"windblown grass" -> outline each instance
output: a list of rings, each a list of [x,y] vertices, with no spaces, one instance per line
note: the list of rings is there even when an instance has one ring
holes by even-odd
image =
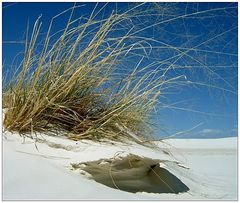
[[[40,35],[41,23],[39,17],[35,22],[30,39],[26,38],[24,58],[19,71],[9,84],[4,92],[3,99],[3,104],[6,109],[4,123],[4,127],[10,131],[16,131],[20,133],[25,133],[63,130],[70,139],[79,140],[84,138],[95,139],[105,138],[118,140],[127,137],[133,139],[139,139],[144,138],[150,127],[147,121],[149,112],[152,110],[160,93],[159,87],[164,81],[154,78],[155,71],[147,71],[149,67],[139,70],[136,66],[133,72],[119,80],[114,75],[114,70],[121,58],[129,52],[133,46],[138,47],[140,43],[125,43],[129,36],[129,32],[115,38],[111,38],[111,33],[116,31],[114,27],[118,24],[129,19],[128,14],[112,14],[106,19],[96,20],[94,11],[89,18],[83,23],[77,26],[72,27],[75,21],[71,21],[71,16],[65,29],[52,46],[50,45],[51,37],[51,28],[54,18],[52,20],[47,33],[40,54],[37,42]],[[137,76],[141,74],[141,80]],[[133,137],[138,134],[139,138]]]
[[[22,134],[28,135],[34,132],[51,132],[56,133],[60,131],[71,139],[78,140],[86,138],[98,140],[104,138],[116,140],[126,139],[132,139],[136,141],[142,141],[149,138],[152,126],[149,121],[151,114],[164,91],[168,88],[196,84],[187,79],[185,74],[176,74],[169,77],[165,77],[170,70],[183,69],[175,67],[178,60],[186,56],[197,62],[207,71],[215,73],[198,60],[191,56],[188,52],[195,51],[204,43],[185,49],[177,48],[151,38],[137,35],[146,28],[135,26],[130,19],[143,15],[149,15],[144,11],[136,11],[143,4],[136,4],[136,6],[121,13],[114,12],[105,18],[99,18],[98,15],[104,7],[100,8],[95,7],[89,17],[82,16],[78,19],[72,18],[76,6],[61,13],[53,18],[45,35],[41,34],[41,17],[37,19],[32,30],[28,26],[25,45],[24,59],[3,92],[3,105],[5,109],[4,127],[10,131],[16,131]],[[148,58],[148,52],[155,48],[148,42],[157,44],[156,48],[171,49],[178,53],[170,59],[145,63],[143,59]],[[64,29],[52,34],[52,29],[55,19],[70,11],[71,13],[69,19]],[[129,62],[127,69],[133,71],[127,71],[123,73],[118,73],[121,62],[131,57],[137,60],[134,66]],[[194,16],[194,14],[185,14],[158,22],[156,25],[185,17]],[[168,68],[153,68],[159,65],[165,64]],[[199,82],[198,85],[207,85]],[[206,42],[212,40],[207,38]],[[151,28],[152,25],[145,27]],[[203,12],[195,12],[202,14]]]

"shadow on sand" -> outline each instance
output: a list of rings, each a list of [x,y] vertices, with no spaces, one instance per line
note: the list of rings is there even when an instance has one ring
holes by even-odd
[[[76,164],[71,164],[74,170],[80,169],[90,174],[94,180],[112,188],[119,189],[125,191],[134,193],[138,192],[161,193],[176,193],[187,192],[189,189],[184,183],[166,169],[160,166],[161,160],[147,158],[134,155],[131,154],[125,157],[119,157],[112,159],[102,159],[95,161]]]

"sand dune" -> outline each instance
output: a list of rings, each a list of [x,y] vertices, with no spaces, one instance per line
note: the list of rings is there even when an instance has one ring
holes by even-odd
[[[32,139],[24,139],[15,134],[4,133],[3,146],[3,199],[8,200],[104,200],[190,200],[205,200],[209,199],[232,200],[237,200],[237,138],[208,139],[204,140],[193,140],[173,139],[155,143],[160,147],[156,148],[145,147],[137,144],[109,143],[97,143],[86,140],[77,142],[68,140],[64,138],[56,138],[45,135],[40,135],[45,141],[35,143]],[[149,166],[155,165],[156,163],[161,162],[159,166],[160,173],[170,174],[175,178],[188,187],[190,191],[183,191],[177,194],[164,190],[159,195],[159,189],[154,193],[134,191],[127,191],[116,189],[112,186],[106,184],[102,184],[92,176],[90,171],[87,172],[81,169],[73,168],[71,165],[81,163],[99,163],[99,160],[107,160],[118,157],[128,157],[132,155],[136,157],[144,157],[143,160],[154,160],[149,162]],[[135,167],[133,173],[128,175],[128,180],[132,179],[137,182],[137,178],[132,174],[137,174],[138,167]],[[143,181],[139,178],[139,185],[143,185]],[[115,163],[115,169],[120,166]],[[123,158],[124,165],[128,168]],[[105,161],[105,167],[109,167]],[[145,180],[146,185],[148,180]]]

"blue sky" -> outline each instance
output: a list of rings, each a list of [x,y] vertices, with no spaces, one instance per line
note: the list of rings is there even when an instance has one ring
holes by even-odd
[[[237,3],[159,3],[153,6],[159,10],[153,12],[151,16],[141,16],[132,20],[138,25],[138,29],[143,29],[137,35],[150,37],[156,41],[150,42],[152,46],[160,46],[165,48],[157,48],[151,55],[150,59],[146,59],[143,64],[155,59],[160,61],[167,60],[165,66],[173,65],[171,69],[166,77],[173,77],[179,74],[184,74],[187,78],[187,80],[195,82],[195,85],[184,86],[183,88],[171,89],[166,91],[160,101],[159,107],[163,107],[160,112],[153,116],[156,127],[155,135],[163,137],[175,134],[179,137],[184,137],[193,138],[199,137],[203,138],[237,136],[237,55],[238,51],[237,46]],[[72,6],[74,3],[16,3],[3,3],[3,70],[7,70],[12,63],[15,56],[24,49],[24,45],[20,42],[24,40],[28,21],[31,28],[39,15],[42,15],[41,19],[43,23],[42,33],[46,32],[49,24],[52,17]],[[109,3],[98,17],[108,16],[113,10],[123,11],[135,5],[128,3]],[[90,13],[95,6],[95,3],[77,3],[85,6],[75,10],[74,17],[78,17],[81,15],[90,15]],[[69,14],[68,12],[55,21],[53,30],[56,31],[63,28],[68,19]],[[149,3],[138,8],[143,14],[147,13],[153,7]],[[178,52],[175,48],[185,51],[188,50],[182,57],[175,57]],[[17,64],[22,59],[20,54],[15,63]],[[106,3],[100,3],[97,8],[101,8]],[[182,131],[186,132],[182,134],[177,133]],[[166,44],[170,47],[166,50]],[[130,63],[127,59],[124,63]],[[200,84],[208,84],[204,86]]]

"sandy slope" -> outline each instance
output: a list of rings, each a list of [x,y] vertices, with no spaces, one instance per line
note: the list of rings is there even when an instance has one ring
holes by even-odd
[[[148,148],[135,144],[103,143],[96,143],[89,141],[74,142],[63,138],[55,138],[44,135],[40,135],[47,141],[35,145],[33,140],[29,139],[24,140],[17,135],[8,133],[4,133],[3,146],[3,199],[8,200],[94,200],[98,199],[123,200],[177,200],[190,199],[194,200],[211,199],[237,200],[237,138],[230,138],[198,140],[180,140],[174,139],[156,143],[160,148]],[[186,184],[190,189],[188,193],[174,194],[132,193],[122,191],[108,187],[89,179],[87,175],[80,174],[80,171],[72,171],[70,164],[101,159],[102,158],[111,158],[119,155],[123,156],[130,153],[151,158],[159,159],[164,161],[164,167]]]

